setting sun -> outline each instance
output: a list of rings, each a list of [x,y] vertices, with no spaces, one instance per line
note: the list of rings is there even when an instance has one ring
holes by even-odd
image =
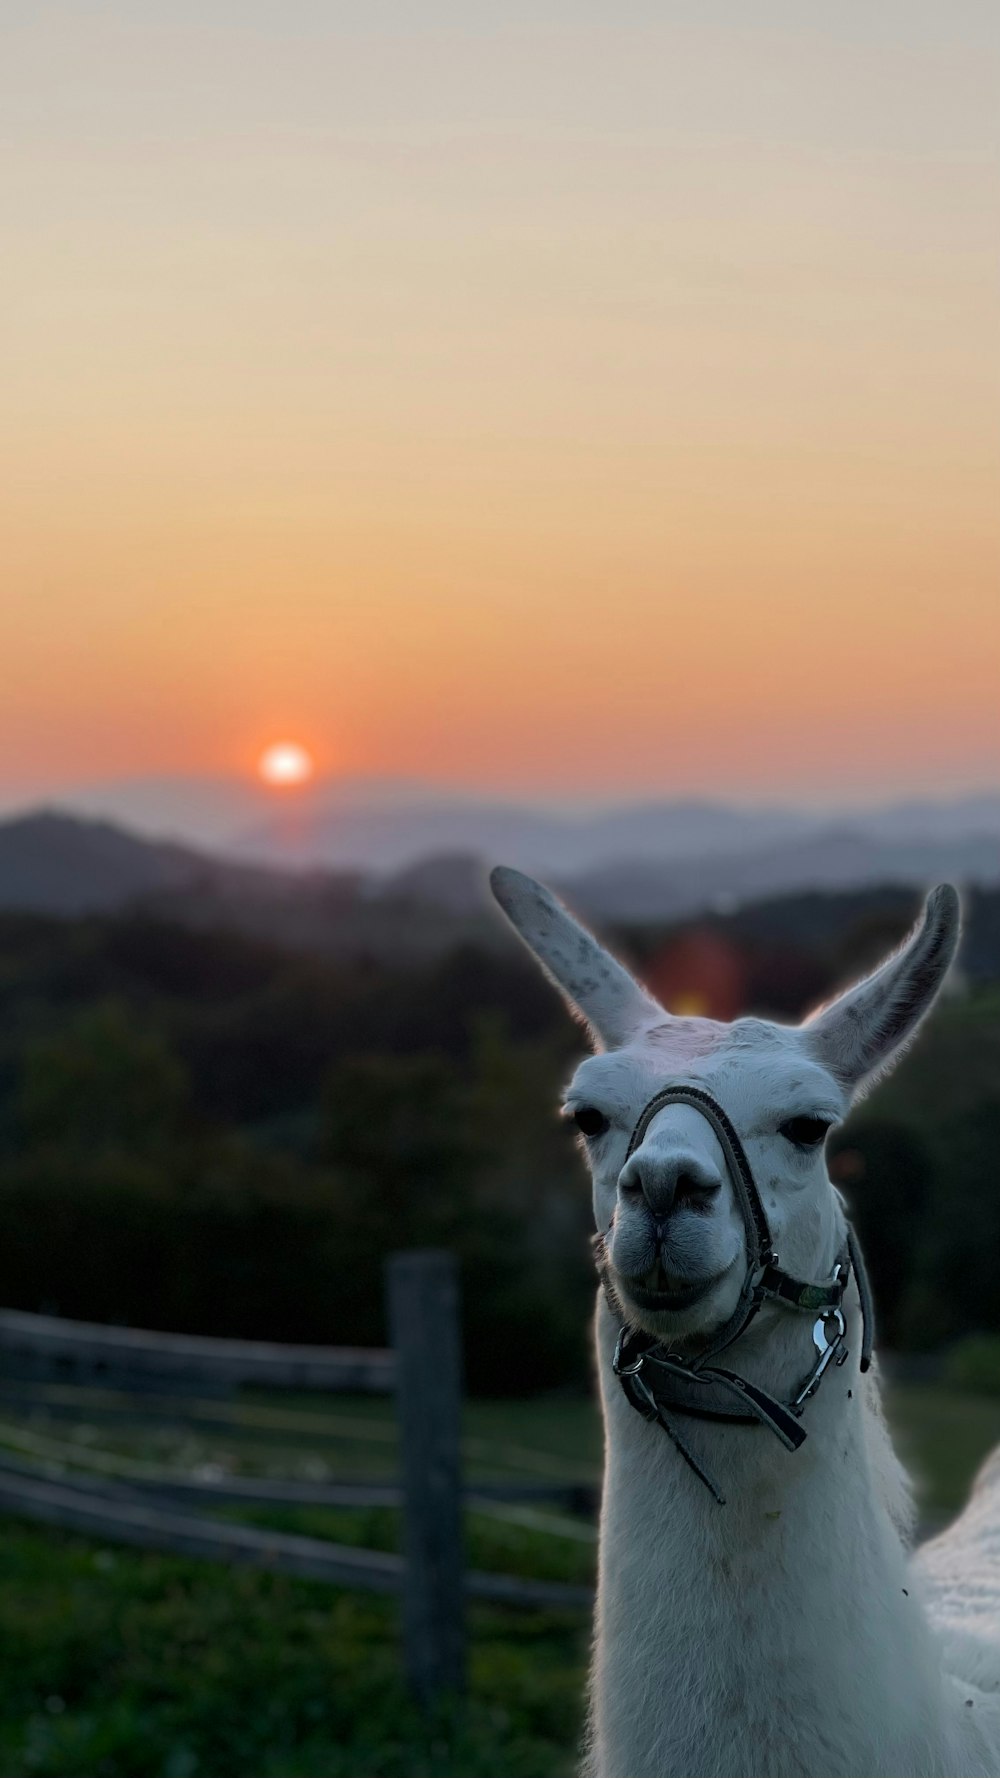
[[[313,775],[314,763],[306,749],[296,743],[282,742],[268,747],[262,754],[258,763],[258,771],[262,780],[270,786],[283,787],[300,785],[308,781]]]

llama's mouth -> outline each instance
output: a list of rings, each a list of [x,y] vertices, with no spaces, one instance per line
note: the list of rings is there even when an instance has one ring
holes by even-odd
[[[705,1280],[700,1280],[684,1288],[668,1290],[652,1290],[630,1279],[624,1286],[628,1294],[639,1307],[655,1311],[677,1311],[692,1307],[709,1294],[724,1274],[719,1274]]]
[[[728,1274],[732,1266],[724,1267],[721,1271],[686,1283],[671,1279],[660,1264],[640,1282],[638,1278],[619,1275],[623,1289],[638,1308],[653,1312],[675,1313],[694,1307],[707,1297]]]

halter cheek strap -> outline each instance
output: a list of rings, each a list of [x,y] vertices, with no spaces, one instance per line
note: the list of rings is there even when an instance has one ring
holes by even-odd
[[[613,1282],[605,1235],[595,1237],[595,1255],[606,1298],[620,1329],[612,1363],[628,1402],[645,1418],[656,1421],[720,1504],[725,1498],[674,1426],[672,1414],[768,1427],[790,1451],[798,1449],[807,1437],[799,1417],[831,1365],[841,1366],[848,1357],[842,1302],[852,1270],[860,1297],[863,1329],[860,1369],[867,1372],[871,1360],[874,1326],[870,1288],[856,1237],[848,1227],[845,1247],[829,1279],[817,1282],[798,1280],[781,1269],[763,1202],[741,1139],[723,1108],[704,1088],[676,1084],[658,1091],[641,1111],[630,1138],[626,1159],[638,1149],[654,1117],[668,1104],[681,1103],[694,1107],[712,1127],[722,1148],[744,1225],[748,1265],[737,1304],[731,1316],[694,1357],[680,1357],[652,1336],[629,1325]],[[737,1341],[766,1302],[814,1316],[813,1339],[817,1359],[796,1395],[784,1404],[736,1372],[710,1363]]]

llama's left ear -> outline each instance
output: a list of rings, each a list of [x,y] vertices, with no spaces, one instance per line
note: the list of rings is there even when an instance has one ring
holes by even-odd
[[[955,954],[960,934],[961,912],[957,891],[950,885],[940,885],[928,896],[922,920],[900,949],[873,974],[814,1015],[803,1028],[809,1050],[851,1091],[867,1079],[885,1072],[913,1035],[935,999]]]
[[[574,1012],[585,1021],[598,1047],[614,1047],[628,1042],[642,1026],[655,1019],[662,1023],[667,1016],[624,968],[568,911],[547,888],[513,868],[496,867],[489,878],[496,899],[519,934]]]

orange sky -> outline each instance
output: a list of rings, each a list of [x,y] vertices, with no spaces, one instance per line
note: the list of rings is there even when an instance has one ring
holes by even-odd
[[[0,337],[3,603],[0,612],[0,789],[9,794],[134,773],[244,770],[265,742],[286,734],[311,746],[326,769],[435,777],[492,789],[850,795],[994,785],[1000,776],[995,44],[992,6],[850,1],[831,19],[794,3],[645,5],[614,14],[594,3],[424,6],[324,4],[37,5],[4,30],[0,71],[5,256]]]

